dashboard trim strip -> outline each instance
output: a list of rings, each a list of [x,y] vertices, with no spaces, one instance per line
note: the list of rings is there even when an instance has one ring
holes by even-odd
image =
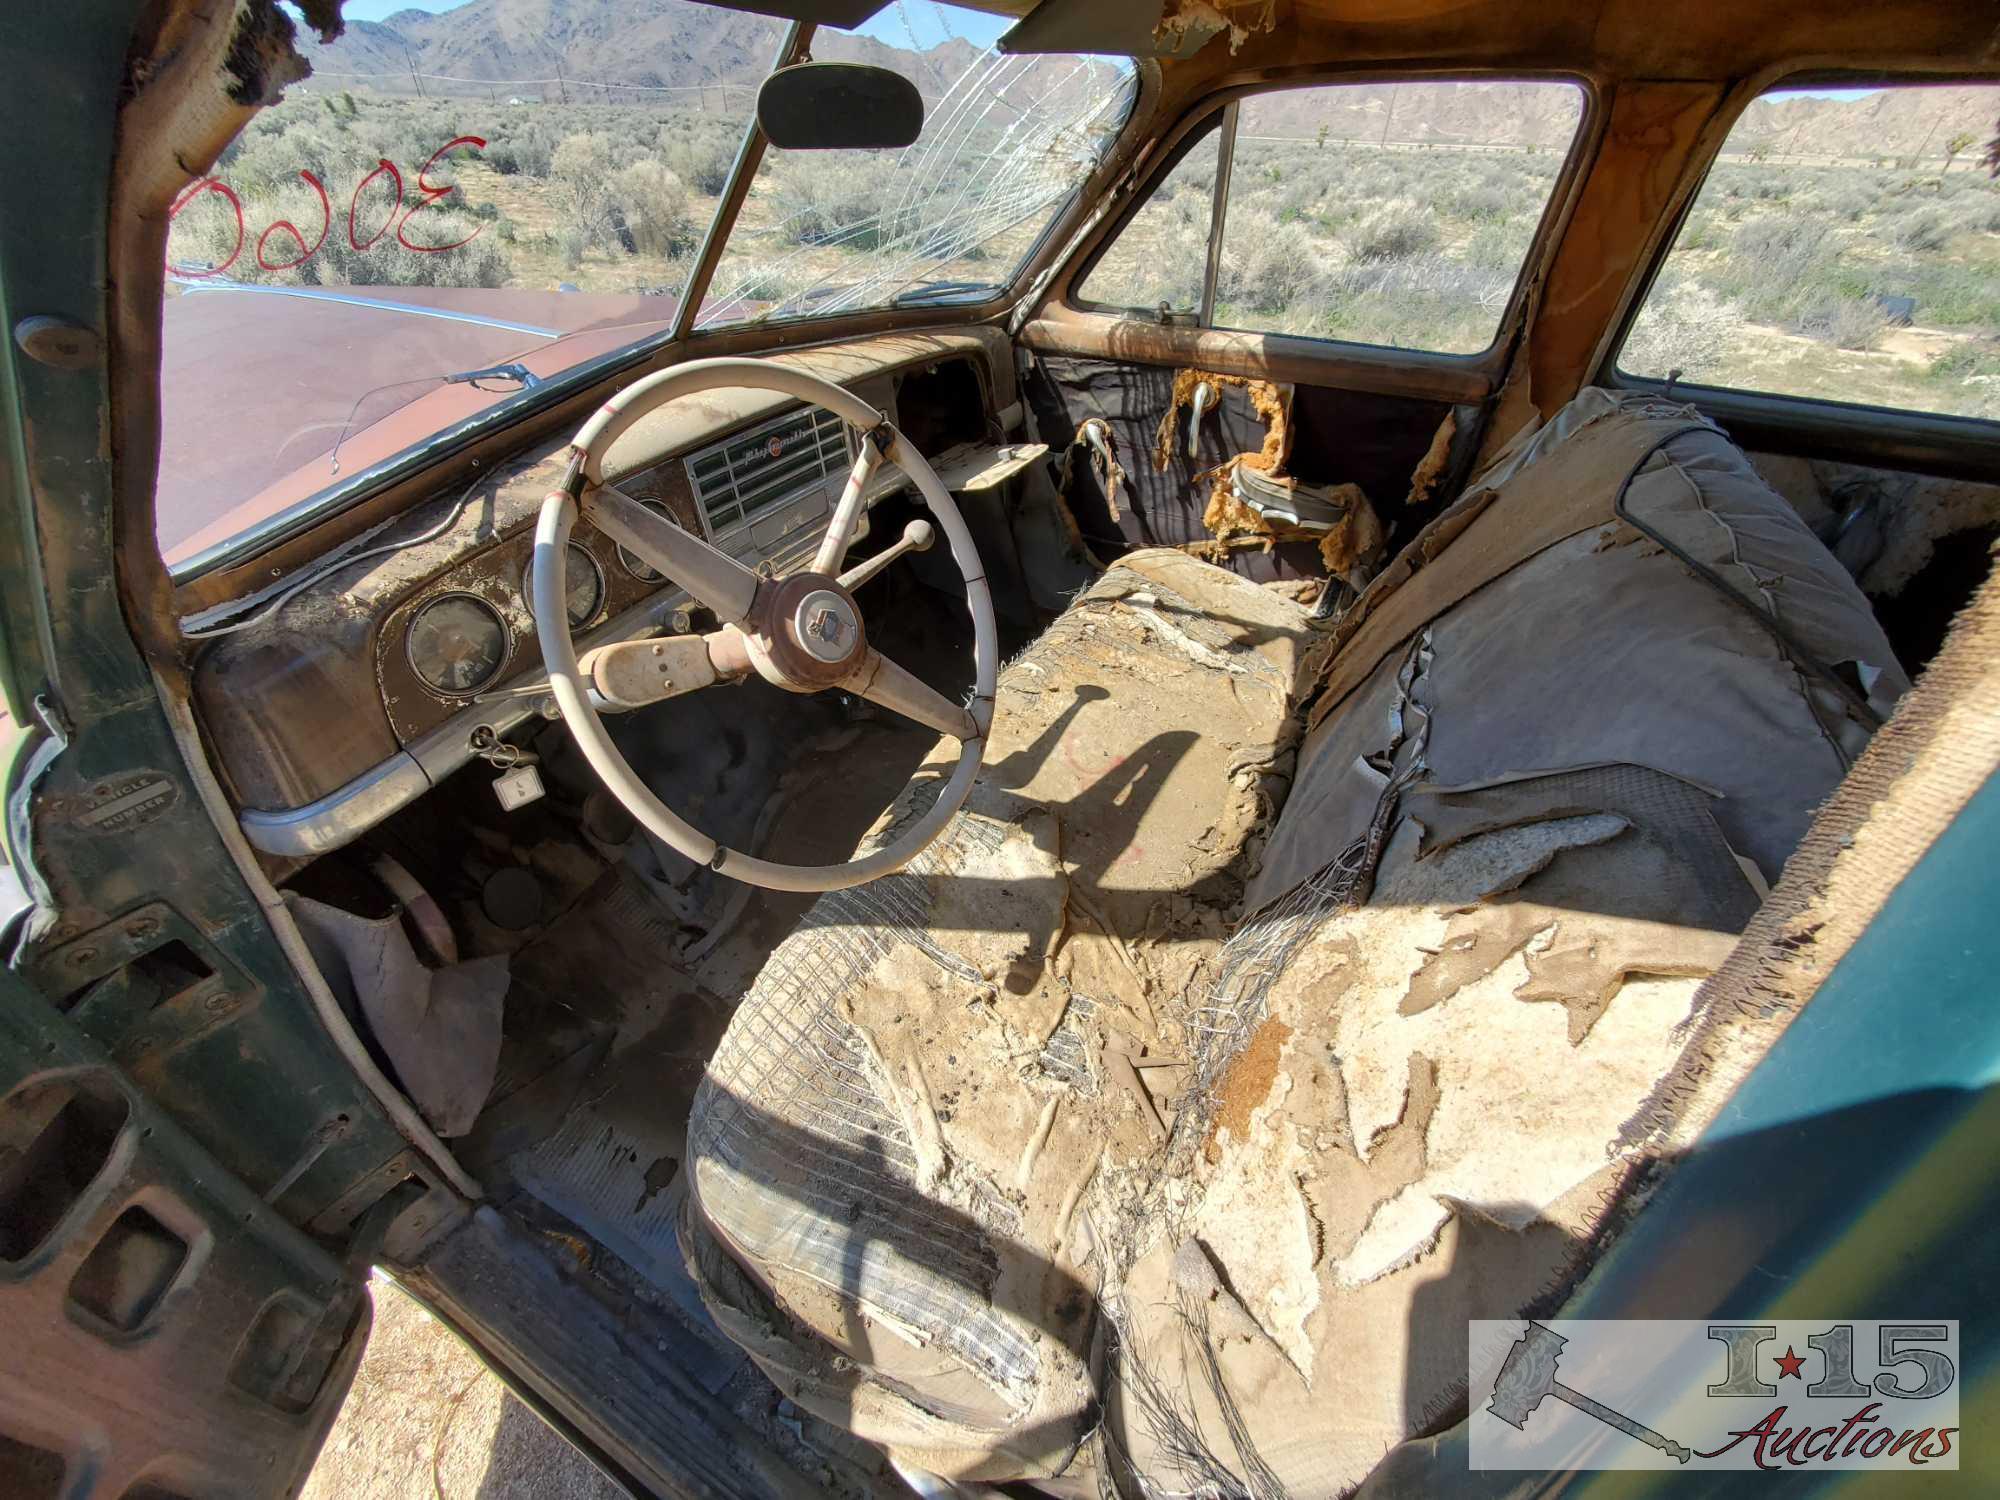
[[[310,857],[338,848],[403,805],[431,789],[433,782],[420,763],[405,749],[317,801],[286,811],[243,810],[238,821],[251,845],[267,855]]]

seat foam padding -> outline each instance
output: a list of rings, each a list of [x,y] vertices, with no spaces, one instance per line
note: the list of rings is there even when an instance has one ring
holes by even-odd
[[[789,1396],[935,1473],[1053,1473],[1096,1418],[1084,1347],[1096,1320],[1096,1280],[1077,1232],[1079,1199],[1099,1168],[1156,1156],[1163,1128],[1136,1065],[1181,1042],[1176,1019],[1234,917],[1286,779],[1311,631],[1300,608],[1275,593],[1175,551],[1136,553],[1114,566],[1001,675],[987,762],[969,802],[941,839],[899,875],[822,898],[768,961],[728,1028],[695,1104],[690,1147],[696,1262],[709,1235],[751,1278],[708,1277],[719,1315]],[[884,839],[931,796],[957,751],[946,741],[863,845]],[[741,1306],[751,1284],[764,1302]]]

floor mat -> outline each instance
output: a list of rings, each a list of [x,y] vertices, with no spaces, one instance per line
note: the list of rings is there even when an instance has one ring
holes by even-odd
[[[506,1170],[516,1186],[608,1248],[672,1301],[702,1337],[700,1349],[688,1348],[689,1371],[713,1394],[742,1369],[746,1358],[711,1322],[687,1274],[676,1240],[688,1115],[693,1092],[725,1018],[704,1006],[630,1047],[587,1082],[584,1095],[555,1132],[507,1159]]]

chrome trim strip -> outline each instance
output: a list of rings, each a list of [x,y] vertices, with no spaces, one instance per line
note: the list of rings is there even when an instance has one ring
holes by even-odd
[[[243,283],[228,279],[192,278],[171,274],[168,278],[188,292],[226,291],[291,297],[467,324],[550,339],[561,337],[561,330],[512,322],[476,314],[458,312],[416,304],[353,296],[325,289]]]
[[[384,762],[313,803],[285,811],[242,810],[237,818],[250,844],[262,852],[278,856],[309,857],[337,848],[432,787],[432,780],[408,751],[399,751]]]

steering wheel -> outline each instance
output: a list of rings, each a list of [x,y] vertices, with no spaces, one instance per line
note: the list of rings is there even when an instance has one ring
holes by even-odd
[[[716,358],[681,364],[631,383],[597,410],[573,439],[564,483],[545,498],[535,537],[532,586],[534,613],[553,695],[583,754],[609,791],[653,834],[694,862],[748,884],[788,891],[825,891],[855,886],[901,868],[939,835],[966,798],[977,773],[996,698],[997,639],[990,593],[971,535],[950,495],[929,465],[884,416],[844,388],[797,369],[758,359]],[[596,704],[629,709],[752,673],[798,694],[841,688],[960,740],[960,758],[933,806],[891,843],[862,858],[834,865],[793,865],[766,861],[719,844],[665,806],[634,773],[605,731]],[[762,576],[602,480],[604,460],[615,440],[646,414],[674,400],[723,387],[772,391],[831,411],[859,433],[858,456],[811,564],[780,579]],[[914,521],[896,547],[849,570],[841,570],[873,477],[885,461],[911,479],[944,533],[964,584],[975,631],[975,689],[968,707],[953,703],[871,647],[852,590],[898,555],[930,545],[931,527]],[[576,657],[565,603],[568,537],[579,514],[715,613],[722,627],[711,634],[618,643]]]

